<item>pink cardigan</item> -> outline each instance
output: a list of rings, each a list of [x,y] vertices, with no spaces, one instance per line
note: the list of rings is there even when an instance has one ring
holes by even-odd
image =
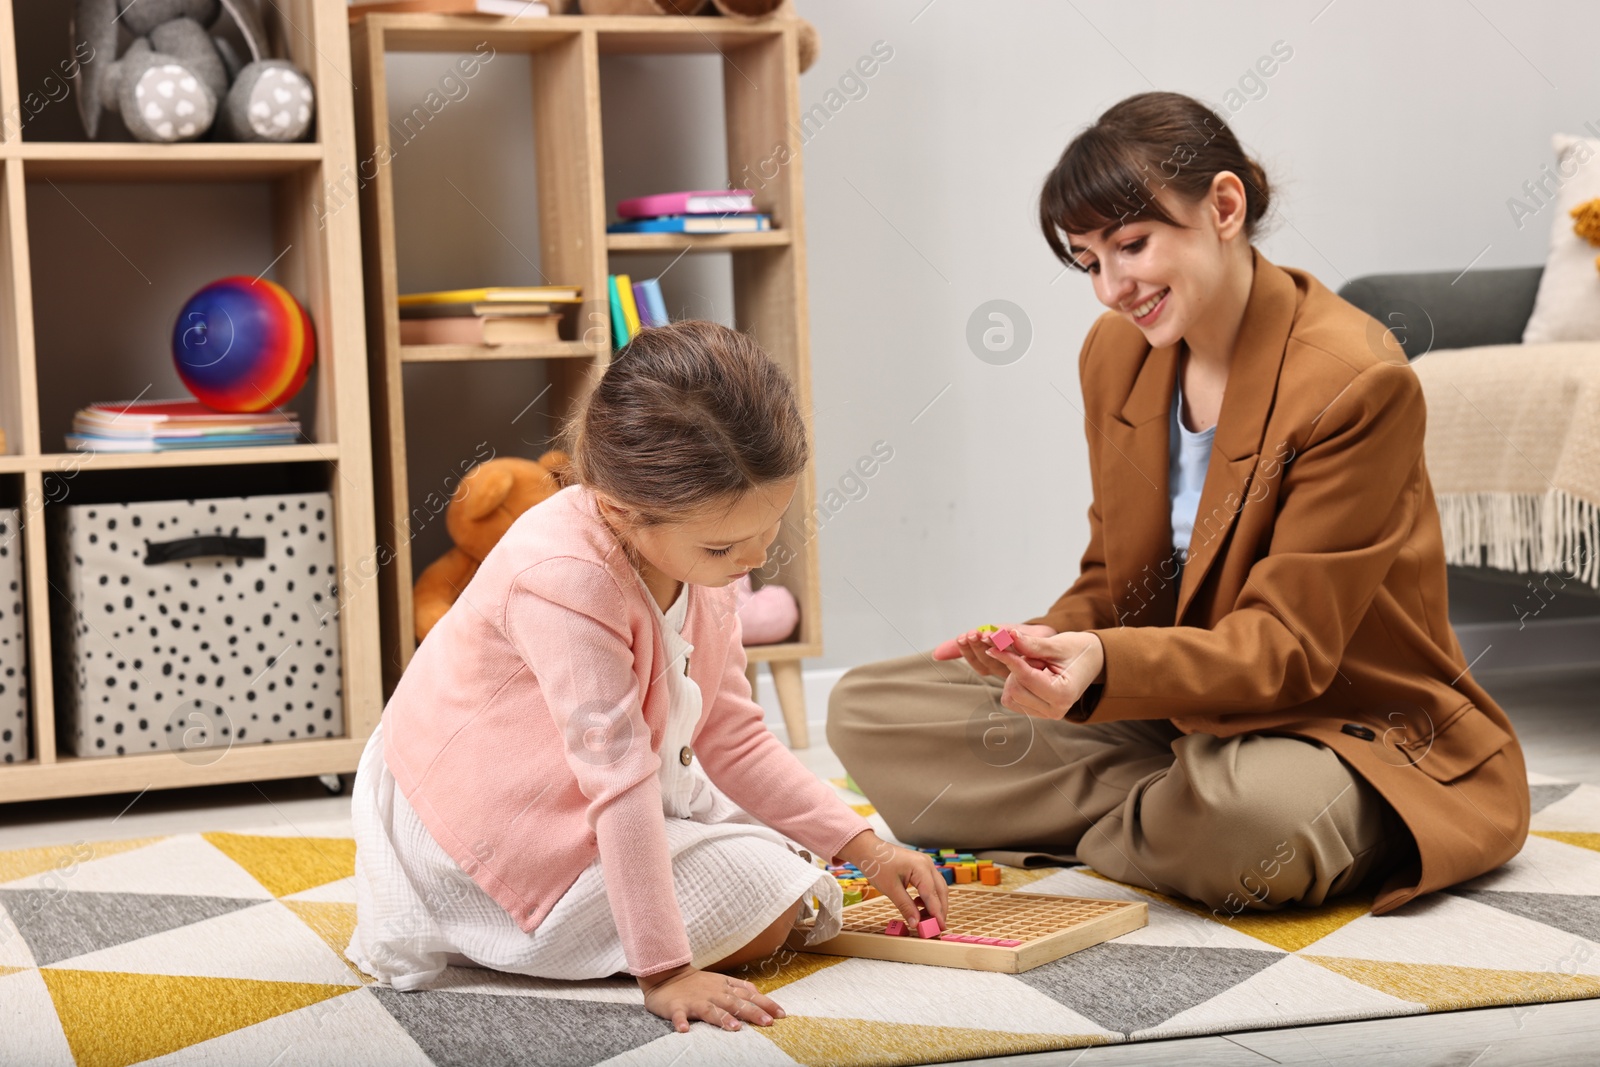
[[[691,962],[691,949],[674,893],[658,776],[658,753],[670,704],[663,638],[642,584],[584,487],[572,486],[521,516],[483,562],[461,597],[422,643],[383,712],[385,759],[403,793],[444,850],[528,932],[534,929],[597,854],[602,862],[611,906],[632,974],[646,975]],[[705,698],[691,747],[710,779],[736,803],[768,825],[829,860],[868,824],[800,763],[768,730],[750,692],[732,589],[690,586],[684,635],[691,645],[689,672]]]

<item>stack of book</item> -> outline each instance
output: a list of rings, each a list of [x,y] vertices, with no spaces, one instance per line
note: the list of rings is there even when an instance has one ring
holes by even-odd
[[[580,286],[518,286],[436,291],[405,294],[398,297],[401,345],[474,345],[535,344],[558,341],[563,308],[581,302]]]
[[[245,413],[219,412],[193,399],[171,400],[138,400],[95,403],[79,410],[73,418],[73,432],[65,435],[68,450],[108,452],[153,452],[188,449],[290,444],[302,436],[297,414],[279,410]]]
[[[628,274],[609,276],[613,348],[619,348],[644,328],[667,325],[669,321],[658,277],[633,282]]]
[[[743,189],[664,193],[622,201],[616,208],[621,221],[608,225],[609,233],[673,233],[706,234],[762,231],[771,229],[768,216],[755,210],[753,192]]]

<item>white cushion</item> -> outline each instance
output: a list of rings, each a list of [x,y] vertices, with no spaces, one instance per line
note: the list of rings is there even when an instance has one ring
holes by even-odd
[[[1554,173],[1562,180],[1553,207],[1547,204],[1540,212],[1553,211],[1549,252],[1532,313],[1521,338],[1524,343],[1600,340],[1600,271],[1595,264],[1600,249],[1574,233],[1571,210],[1580,204],[1600,196],[1600,148],[1600,140],[1558,133],[1551,138],[1557,161]]]

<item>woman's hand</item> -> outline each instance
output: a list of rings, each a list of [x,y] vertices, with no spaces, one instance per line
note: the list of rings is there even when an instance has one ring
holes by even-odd
[[[981,676],[1004,678],[1010,673],[1007,664],[996,656],[989,642],[991,635],[974,630],[939,645],[932,654],[933,660],[951,660],[962,658]],[[1053,628],[1040,624],[1009,624],[999,628],[1018,634],[1028,634],[1039,637],[1048,637],[1057,633]]]
[[[685,965],[669,971],[638,978],[647,1010],[670,1021],[679,1033],[688,1032],[690,1020],[700,1019],[730,1030],[741,1030],[740,1018],[765,1026],[786,1014],[777,1004],[747,981]]]
[[[1000,698],[1002,706],[1021,713],[1048,719],[1062,719],[1104,669],[1104,648],[1097,635],[1091,632],[1065,632],[1044,637],[1028,634],[1025,629],[1016,631],[1016,641],[1005,652],[989,647],[987,654],[1005,665],[1009,673]]]
[[[907,884],[915,886],[922,901],[943,928],[947,916],[948,888],[930,856],[885,842],[869,829],[857,835],[840,850],[839,857],[860,869],[872,885],[885,895],[899,910],[908,926],[914,929],[921,918],[917,906],[906,891]]]

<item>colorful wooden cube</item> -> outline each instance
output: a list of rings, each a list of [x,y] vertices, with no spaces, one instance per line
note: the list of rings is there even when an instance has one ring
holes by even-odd
[[[990,886],[1000,886],[1002,881],[1001,873],[998,869],[991,866],[980,868],[979,874],[981,883]]]
[[[920,937],[925,938],[935,938],[940,934],[941,930],[940,925],[937,919],[930,917],[920,921],[917,925],[917,930]]]
[[[892,936],[904,936],[907,932],[907,927],[904,921],[899,919],[894,919],[889,922],[884,929],[884,934]]]
[[[963,864],[954,868],[954,880],[955,884],[969,884],[973,882],[972,870]]]

